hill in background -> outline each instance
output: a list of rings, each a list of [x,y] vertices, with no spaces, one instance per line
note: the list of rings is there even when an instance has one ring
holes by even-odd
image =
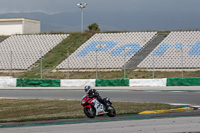
[[[200,17],[192,12],[180,13],[172,13],[170,14],[163,11],[157,12],[129,12],[125,11],[113,12],[107,12],[103,11],[99,12],[90,12],[86,10],[84,12],[84,27],[86,30],[88,25],[95,22],[99,24],[101,31],[118,31],[122,30],[133,31],[160,30],[193,30],[200,29],[199,20],[200,22]],[[32,13],[14,13],[0,14],[0,19],[11,18],[26,18],[40,20],[41,22],[41,32],[61,31],[68,32],[80,31],[80,20],[81,16],[80,12],[73,12],[67,13],[69,12],[54,14],[47,14],[38,12],[34,12]]]

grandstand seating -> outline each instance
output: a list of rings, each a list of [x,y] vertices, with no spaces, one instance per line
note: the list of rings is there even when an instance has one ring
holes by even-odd
[[[183,68],[185,69],[196,68],[200,68],[200,31],[174,31],[169,34],[152,52],[138,65],[138,68],[151,68],[164,69],[168,68],[173,69],[179,69]]]
[[[126,63],[152,39],[156,36],[157,32],[128,32],[126,33],[100,33],[96,34],[87,41],[82,45],[73,53],[66,59],[60,64],[55,68],[59,69],[93,69],[97,68],[104,69],[121,69],[124,65]]]
[[[69,35],[67,34],[57,34],[53,35],[15,35],[11,36],[5,40],[0,43],[0,69],[3,70],[13,69],[18,70],[26,70],[28,69],[36,62],[41,58],[41,54],[43,56],[47,53],[52,49],[64,39]]]

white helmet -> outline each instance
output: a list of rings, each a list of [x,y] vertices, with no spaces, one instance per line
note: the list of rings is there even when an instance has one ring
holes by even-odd
[[[92,89],[91,86],[85,86],[84,89],[86,93],[90,93],[88,92]]]

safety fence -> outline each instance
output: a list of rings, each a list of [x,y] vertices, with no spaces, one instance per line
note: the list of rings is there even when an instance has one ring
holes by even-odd
[[[173,78],[153,79],[73,79],[75,80],[67,79],[18,79],[10,77],[0,77],[0,86],[1,88],[12,87],[81,87],[87,85],[99,87],[103,87],[108,86],[106,87],[128,86],[132,87],[141,86],[164,86],[162,87],[169,86],[200,86],[200,78]]]

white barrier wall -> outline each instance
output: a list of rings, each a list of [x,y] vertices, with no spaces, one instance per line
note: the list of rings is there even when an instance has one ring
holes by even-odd
[[[79,87],[87,85],[94,87],[95,85],[95,83],[96,79],[61,79],[61,87]]]
[[[166,86],[167,78],[162,78],[164,79],[130,79],[129,84],[129,86],[133,87],[134,86]]]
[[[154,87],[158,86],[165,87],[167,82],[167,78],[162,78],[164,79],[130,79],[129,81],[129,85],[130,87],[139,86],[143,87],[146,86],[146,87],[151,86],[156,86]],[[61,87],[82,87],[88,85],[94,87],[95,87],[95,83],[96,79],[61,79],[60,83]],[[0,88],[9,87],[16,87],[17,85],[17,80],[16,78],[8,77],[0,77]]]
[[[0,77],[0,88],[9,87],[16,87],[17,85],[17,79],[16,78],[6,77]]]

